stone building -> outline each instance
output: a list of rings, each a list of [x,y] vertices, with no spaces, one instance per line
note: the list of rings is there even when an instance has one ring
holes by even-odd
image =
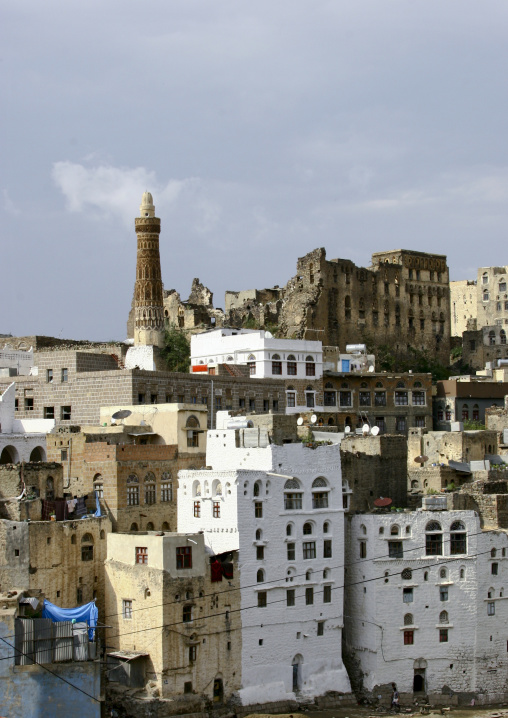
[[[391,681],[396,681],[403,704],[428,697],[428,702],[439,705],[469,705],[473,697],[477,704],[506,700],[506,682],[508,672],[506,620],[508,616],[504,592],[503,559],[506,555],[508,540],[505,531],[481,531],[479,517],[472,510],[426,511],[419,512],[351,515],[347,518],[347,576],[345,590],[345,652],[353,685],[358,691],[388,697]]]
[[[445,256],[405,250],[373,253],[371,268],[357,267],[352,261],[340,259],[326,260],[326,251],[321,248],[313,251],[297,261],[297,275],[273,296],[267,295],[267,304],[271,309],[270,318],[277,325],[281,336],[321,340],[323,344],[336,345],[342,348],[349,343],[364,342],[370,346],[388,345],[397,353],[406,353],[409,347],[430,352],[448,366],[450,347],[450,302],[448,269]],[[241,326],[250,321],[257,321],[253,311],[253,293],[235,293],[227,292],[225,305],[229,307],[228,320],[232,326]],[[263,304],[263,297],[255,297],[259,304]]]
[[[506,331],[502,326],[497,324],[472,329],[468,328],[463,334],[462,351],[462,360],[465,365],[475,370],[481,370],[490,362],[493,367],[497,366],[500,360],[508,360],[508,349]]]
[[[437,430],[450,430],[452,422],[460,422],[472,420],[484,423],[486,409],[495,406],[504,406],[504,398],[508,393],[508,383],[502,382],[484,381],[469,377],[461,377],[437,382],[433,405],[434,425]]]
[[[16,415],[16,385],[12,383],[4,389],[0,397],[0,464],[16,463],[20,461],[44,461],[46,457],[46,432],[52,429],[55,422],[50,419],[18,419]],[[26,412],[29,412],[33,406],[33,397],[30,393],[26,393],[24,399]]]
[[[393,506],[401,508],[407,506],[407,443],[404,436],[387,435],[367,436],[349,434],[344,437],[340,443],[344,508],[350,512],[372,510],[376,499],[383,497],[392,499]]]
[[[54,418],[58,424],[69,425],[99,424],[101,406],[123,406],[171,403],[204,404],[208,406],[210,425],[217,411],[247,408],[257,412],[285,412],[285,396],[283,379],[264,379],[221,372],[215,376],[204,376],[165,371],[152,371],[136,368],[125,369],[120,367],[114,356],[104,353],[85,353],[73,350],[48,350],[36,354],[35,360],[39,370],[37,376],[0,378],[0,390],[15,382],[17,404],[16,417],[20,419],[31,418]],[[33,401],[29,410],[25,405],[24,398],[28,393]]]
[[[237,553],[212,557],[205,547],[203,534],[145,533],[132,534],[109,534],[106,570],[106,621],[111,627],[107,633],[109,681],[129,684],[136,687],[129,664],[142,663],[136,677],[138,686],[150,683],[161,698],[171,698],[173,709],[180,713],[200,713],[206,706],[221,708],[241,685],[241,663],[242,641]]]
[[[309,700],[330,691],[349,693],[349,680],[341,658],[341,633],[344,621],[342,610],[342,580],[344,521],[339,444],[309,448],[296,440],[296,416],[293,420],[294,443],[269,444],[267,433],[256,427],[249,428],[238,418],[237,429],[228,414],[218,415],[217,428],[208,432],[206,470],[179,472],[178,527],[181,532],[203,532],[206,544],[216,553],[239,549],[242,558],[239,578],[242,619],[241,686],[238,697],[242,705],[295,700],[296,695]]]
[[[463,333],[471,326],[471,321],[476,322],[477,318],[477,284],[476,280],[460,280],[450,282],[450,301],[451,323],[451,336],[458,337],[462,337]]]

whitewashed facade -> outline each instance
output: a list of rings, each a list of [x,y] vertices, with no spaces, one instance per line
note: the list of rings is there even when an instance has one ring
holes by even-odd
[[[242,630],[242,686],[238,696],[243,705],[322,695],[327,691],[350,692],[349,678],[342,661],[344,524],[339,444],[311,449],[300,444],[268,445],[262,429],[227,429],[228,415],[222,411],[218,416],[218,428],[207,433],[207,463],[211,470],[179,471],[178,508],[178,532],[204,532],[205,540],[215,553],[239,548]]]
[[[481,531],[478,515],[473,511],[419,511],[409,513],[365,514],[348,517],[346,531],[345,643],[347,652],[356,668],[356,680],[362,680],[364,689],[378,693],[379,687],[395,681],[401,693],[458,693],[467,702],[473,694],[480,701],[502,700],[508,674],[508,634],[506,593],[508,577],[508,539],[505,531]]]
[[[16,384],[12,382],[0,396],[0,463],[17,463],[21,461],[45,461],[47,456],[46,449],[46,434],[55,427],[55,419],[15,419]]]
[[[216,329],[192,335],[191,340],[191,372],[222,363],[249,365],[251,376],[257,378],[306,379],[310,381],[323,378],[323,356],[322,343],[318,341],[283,339],[276,339],[269,331],[225,328]]]

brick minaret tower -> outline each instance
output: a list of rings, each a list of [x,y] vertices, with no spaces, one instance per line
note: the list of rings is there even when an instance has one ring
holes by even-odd
[[[164,330],[163,290],[162,285],[159,247],[160,219],[155,217],[155,209],[152,196],[149,192],[144,192],[140,208],[140,217],[135,218],[135,228],[137,236],[137,255],[136,278],[134,293],[134,346],[143,345],[163,346]]]

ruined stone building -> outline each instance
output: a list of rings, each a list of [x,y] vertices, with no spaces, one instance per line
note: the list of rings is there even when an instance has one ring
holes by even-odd
[[[477,284],[476,280],[460,280],[450,282],[450,300],[451,322],[451,336],[458,337],[462,337],[463,333],[474,325],[477,319]]]
[[[336,345],[343,349],[347,343],[366,342],[370,347],[389,345],[396,351],[404,353],[411,347],[433,353],[445,364],[449,363],[450,333],[450,302],[448,269],[445,256],[405,250],[373,253],[371,268],[356,267],[352,261],[339,259],[327,260],[325,250],[321,248],[311,252],[297,261],[297,274],[281,289],[277,288],[260,296],[254,293],[230,292],[226,293],[227,319],[232,326],[261,323],[261,311],[266,317],[269,308],[270,321],[277,325],[281,336],[321,340],[325,345]]]

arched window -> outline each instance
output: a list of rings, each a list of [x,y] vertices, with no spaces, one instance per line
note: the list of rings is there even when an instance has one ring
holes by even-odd
[[[446,579],[447,575],[447,572],[445,568],[441,568],[439,574],[441,579]]]
[[[489,301],[489,292],[486,290],[484,290],[483,293],[483,301]]]
[[[293,478],[286,481],[284,487],[284,506],[285,510],[302,510],[302,492],[299,481]]]
[[[379,528],[379,533],[380,535],[384,534],[384,528],[385,527],[381,526]]]
[[[105,537],[106,535],[104,530],[101,530],[100,533],[100,538],[101,540],[105,539]]]
[[[97,473],[94,477],[93,481],[93,485],[94,491],[99,499],[103,499],[104,497],[103,484],[103,479],[100,473]]]
[[[466,569],[462,568],[460,570],[460,578],[461,580],[465,579],[465,570]]]
[[[130,474],[127,480],[127,502],[128,506],[139,505],[139,480],[136,474]]]
[[[307,377],[311,376],[315,376],[315,366],[314,359],[311,355],[307,356],[305,360],[306,364],[306,375]]]
[[[326,521],[323,525],[323,533],[325,534],[329,533],[329,523],[327,522]]]
[[[201,486],[200,481],[196,480],[193,482],[193,486],[192,493],[193,497],[201,497]]]
[[[404,625],[406,626],[413,625],[414,621],[413,616],[411,613],[408,613],[404,615]]]
[[[401,578],[405,580],[411,580],[412,578],[412,570],[409,568],[405,568],[401,573]]]
[[[264,582],[265,578],[264,570],[262,569],[258,569],[256,577],[257,583],[261,583]]]
[[[192,415],[190,416],[189,416],[186,422],[186,428],[190,428],[192,429],[196,428],[200,428],[200,424],[199,421],[196,416]]]
[[[288,524],[286,527],[286,534],[287,536],[291,536],[292,534],[292,528],[293,530],[292,524]]]
[[[71,539],[71,544],[76,544],[76,535],[74,534],[72,534]]]
[[[324,477],[318,477],[313,481],[312,486],[312,498],[313,508],[316,509],[328,508],[328,494],[329,488],[328,483]]]
[[[145,504],[151,505],[156,503],[156,490],[155,475],[151,472],[147,472],[144,479],[145,497]]]
[[[261,541],[262,535],[262,531],[261,529],[257,529],[256,532],[256,541]]]
[[[363,535],[366,535],[367,533],[367,529],[365,525],[363,523],[360,528]]]
[[[169,531],[169,523],[167,522],[163,522],[162,525],[161,530],[164,531]]]
[[[451,555],[463,554],[467,553],[467,536],[465,526],[462,521],[454,521],[450,527],[450,551]]]
[[[439,623],[442,624],[448,624],[449,620],[448,613],[447,611],[442,611],[439,615]]]
[[[403,381],[399,381],[396,386],[396,388],[403,388],[401,389],[405,388],[405,385]]]
[[[306,580],[309,581],[312,579],[312,571],[310,568],[306,573]]]
[[[463,404],[462,409],[462,420],[465,421],[469,419],[469,408],[468,404]]]
[[[494,558],[496,557],[497,552],[496,548],[492,548],[491,551],[491,557]]]
[[[303,526],[303,535],[310,535],[313,533],[312,529],[312,525],[310,522],[306,522]]]
[[[223,491],[222,490],[222,485],[220,481],[218,480],[214,480],[212,484],[212,496],[222,496]]]
[[[137,532],[138,530],[138,526],[135,522],[131,524],[130,531],[133,532]]]
[[[146,528],[147,531],[154,531],[154,524],[152,522],[148,522]]]
[[[438,521],[429,521],[426,526],[426,555],[442,555],[442,528]]]
[[[172,486],[171,479],[172,477],[170,472],[163,472],[161,476],[161,502],[168,502],[172,501]]]
[[[261,493],[261,483],[260,481],[256,481],[253,487],[253,493],[254,497],[259,497]]]
[[[399,526],[394,524],[394,525],[391,526],[390,531],[390,535],[394,536],[398,536],[399,534]]]
[[[272,357],[272,375],[281,375],[282,373],[282,363],[279,354],[273,354]]]

